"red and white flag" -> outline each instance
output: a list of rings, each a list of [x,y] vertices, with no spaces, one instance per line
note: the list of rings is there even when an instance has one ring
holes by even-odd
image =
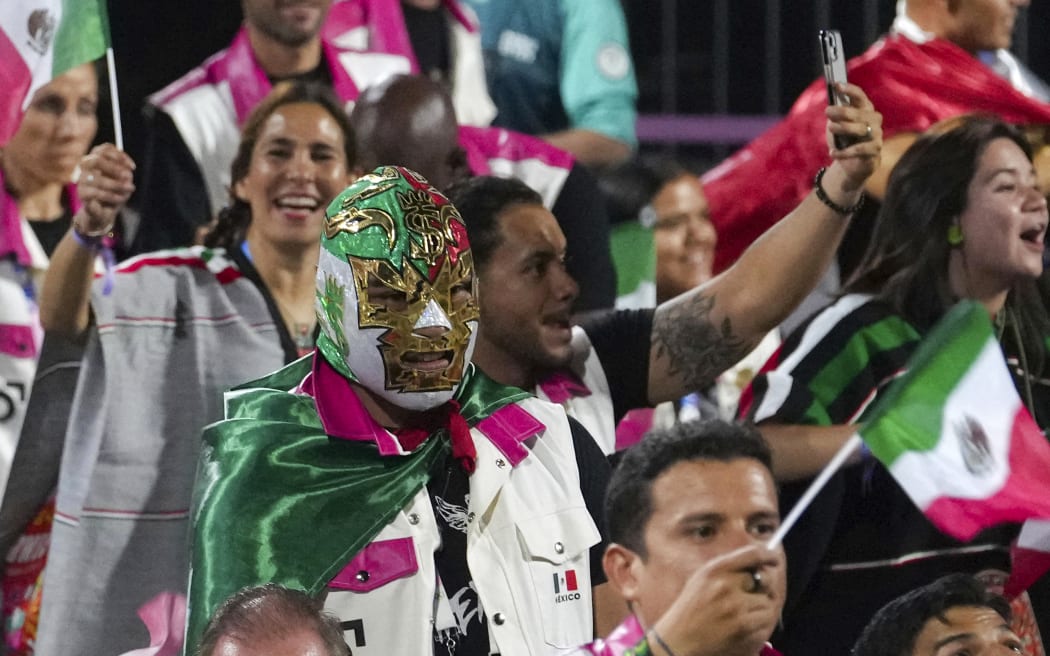
[[[1009,598],[1013,598],[1028,588],[1050,570],[1050,520],[1029,520],[1024,524],[1016,542],[1011,549],[1011,574],[1004,588],[1004,594]]]
[[[1006,522],[1025,522],[1013,549],[1011,574],[1003,592],[1009,597],[1017,596],[1050,570],[1050,444],[1020,400],[985,308],[974,301],[959,302],[923,341],[909,361],[906,373],[896,379],[872,410],[866,424],[839,451],[797,503],[769,543],[776,546],[833,473],[863,441],[890,472],[910,498],[942,532],[966,542],[983,529]]]
[[[1001,523],[1050,517],[1050,445],[1020,400],[984,307],[972,302],[961,302],[931,331],[909,361],[908,371],[891,385],[860,432],[867,445],[929,519],[943,531],[963,541],[972,539],[980,530]]]
[[[0,106],[0,144],[6,143],[16,130],[23,114],[36,90],[70,68],[102,57],[110,43],[105,0],[4,0],[0,5],[0,84],[5,100]]]

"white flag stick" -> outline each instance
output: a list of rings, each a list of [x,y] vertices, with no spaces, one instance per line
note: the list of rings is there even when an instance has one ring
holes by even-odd
[[[116,77],[114,55],[112,46],[106,48],[106,57],[112,109],[114,126],[115,144],[120,150],[124,150],[120,109],[118,97],[117,79]]]
[[[858,433],[854,433],[844,444],[820,473],[789,513],[767,545],[768,549],[774,549],[779,546],[784,537],[815,497],[829,480],[841,467],[844,463],[862,443],[862,439]]]

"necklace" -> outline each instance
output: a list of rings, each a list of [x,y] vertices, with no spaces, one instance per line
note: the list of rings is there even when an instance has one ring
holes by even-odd
[[[300,323],[296,322],[290,332],[297,351],[300,356],[305,355],[315,347],[313,336],[313,325]]]
[[[262,279],[254,268],[254,262],[247,239],[240,243],[240,249],[258,279],[258,283],[264,290],[264,295],[269,296],[277,306],[279,313],[299,356],[303,356],[312,351],[315,345],[313,335],[316,322],[316,318],[312,311],[307,321],[301,321],[290,308]]]

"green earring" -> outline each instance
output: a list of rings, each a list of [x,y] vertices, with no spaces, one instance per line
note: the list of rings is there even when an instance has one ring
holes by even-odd
[[[956,247],[962,244],[964,239],[960,224],[953,224],[948,227],[947,234],[947,241],[951,247]]]

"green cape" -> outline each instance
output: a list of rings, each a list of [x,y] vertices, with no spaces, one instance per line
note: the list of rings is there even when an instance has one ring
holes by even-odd
[[[439,430],[413,453],[405,456],[381,456],[373,443],[329,438],[324,432],[312,396],[290,393],[310,371],[312,359],[309,355],[264,378],[244,384],[227,396],[227,419],[205,428],[194,499],[193,546],[186,643],[187,653],[195,648],[212,613],[226,598],[245,586],[273,582],[315,595],[324,590],[328,582],[424,487],[433,464],[450,452],[447,430]],[[470,366],[457,393],[463,416],[471,427],[503,407],[531,396],[525,391],[496,383],[475,368]]]

